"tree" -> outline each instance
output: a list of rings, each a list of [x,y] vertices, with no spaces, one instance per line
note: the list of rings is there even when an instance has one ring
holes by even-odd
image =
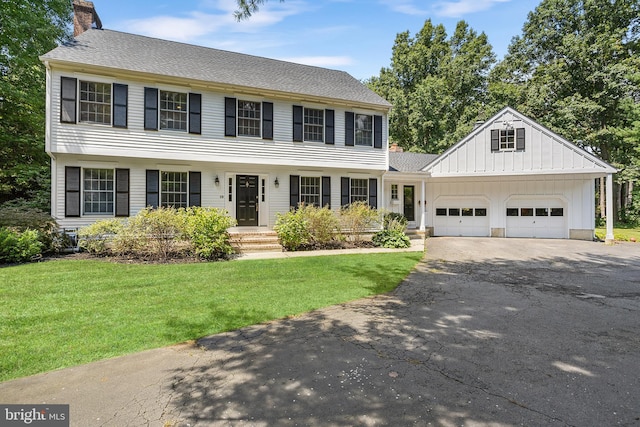
[[[391,102],[393,106],[390,116],[390,137],[406,150],[421,152],[439,153],[470,131],[475,120],[484,114],[488,72],[495,61],[495,56],[485,34],[478,34],[463,21],[458,22],[453,35],[448,40],[444,25],[434,25],[428,19],[421,30],[412,39],[407,31],[397,35],[392,51],[391,67],[382,69],[379,76],[371,78],[367,83],[370,88]]]
[[[640,0],[544,0],[529,16],[523,28],[523,34],[513,39],[506,58],[493,69],[490,78],[490,97],[493,105],[509,104],[547,126],[559,134],[592,152],[621,169],[625,169],[637,159],[638,138],[627,132],[639,118],[637,105],[640,99]],[[621,200],[617,197],[618,207]]]
[[[44,151],[45,113],[45,76],[44,67],[37,57],[52,49],[69,35],[68,29],[72,12],[71,2],[67,0],[0,0],[0,95],[0,202],[16,198],[39,199],[36,203],[42,208],[48,209],[48,189],[49,177],[48,158]]]
[[[238,9],[234,13],[236,20],[239,21],[246,19],[252,16],[252,14],[258,11],[260,5],[264,4],[268,0],[237,0]],[[284,2],[284,0],[280,0],[280,2]]]

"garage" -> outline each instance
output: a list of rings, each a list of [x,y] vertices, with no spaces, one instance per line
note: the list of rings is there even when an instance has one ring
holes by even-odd
[[[438,200],[435,208],[434,231],[434,235],[439,236],[455,236],[486,237],[490,236],[490,227],[488,201],[481,199],[458,197],[443,197]]]
[[[525,199],[511,200],[507,203],[506,212],[506,237],[547,238],[568,238],[567,213],[566,203],[560,198],[546,198],[544,199]]]

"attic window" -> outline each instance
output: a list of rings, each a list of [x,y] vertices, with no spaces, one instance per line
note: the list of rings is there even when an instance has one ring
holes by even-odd
[[[514,128],[511,126],[507,126],[502,129],[491,129],[491,152],[516,151],[525,151],[525,128]]]
[[[510,150],[515,149],[515,130],[512,128],[504,129],[500,130],[500,143],[499,147],[501,151]]]

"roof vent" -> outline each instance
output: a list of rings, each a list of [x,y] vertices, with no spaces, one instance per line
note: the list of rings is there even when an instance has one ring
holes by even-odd
[[[91,28],[93,23],[97,24],[95,28],[102,29],[102,24],[94,6],[93,2],[80,0],[73,0],[74,20],[74,38]]]
[[[485,123],[483,120],[477,120],[474,124],[473,129],[471,130],[475,130],[481,126]]]

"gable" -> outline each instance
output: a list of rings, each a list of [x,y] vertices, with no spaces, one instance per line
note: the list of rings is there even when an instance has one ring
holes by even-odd
[[[472,132],[464,139],[450,148],[424,169],[434,177],[443,176],[480,176],[574,173],[595,174],[615,173],[615,169],[602,160],[573,144],[541,125],[512,109],[507,107]]]

